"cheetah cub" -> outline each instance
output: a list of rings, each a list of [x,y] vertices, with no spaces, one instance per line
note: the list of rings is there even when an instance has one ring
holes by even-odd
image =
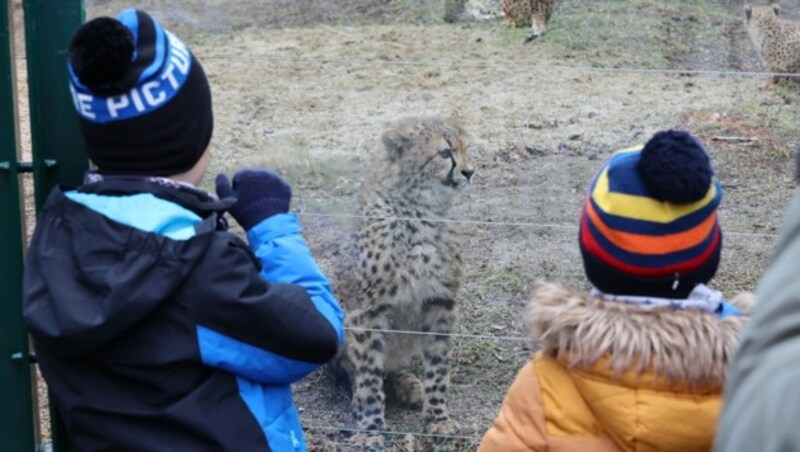
[[[777,4],[767,6],[755,6],[745,5],[745,27],[766,69],[775,73],[796,73],[800,71],[800,23],[779,19],[779,8]],[[784,83],[792,80],[797,81],[798,79],[786,76],[773,76],[772,83]]]
[[[361,222],[351,244],[345,246],[333,276],[335,290],[347,313],[346,341],[332,367],[346,375],[352,390],[352,405],[358,429],[365,431],[352,440],[369,449],[383,449],[383,437],[376,431],[384,429],[384,383],[402,405],[422,410],[426,423],[425,432],[446,435],[456,433],[457,427],[447,409],[449,334],[454,326],[456,297],[460,283],[462,262],[456,229],[447,220],[456,195],[470,184],[474,169],[467,154],[468,142],[464,130],[452,120],[435,117],[404,119],[392,125],[382,136],[382,150],[374,158],[367,180],[361,190],[359,198]],[[414,356],[422,356],[422,379],[413,373],[411,364]],[[433,334],[383,333],[377,330],[401,330]]]

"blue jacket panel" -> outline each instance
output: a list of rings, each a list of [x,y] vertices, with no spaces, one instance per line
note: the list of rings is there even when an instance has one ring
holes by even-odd
[[[261,273],[265,280],[299,285],[306,289],[315,306],[330,323],[335,330],[340,345],[343,339],[344,314],[338,302],[334,297],[329,281],[319,268],[301,234],[302,230],[295,214],[278,214],[263,221],[248,231],[247,235],[251,246],[262,265]]]

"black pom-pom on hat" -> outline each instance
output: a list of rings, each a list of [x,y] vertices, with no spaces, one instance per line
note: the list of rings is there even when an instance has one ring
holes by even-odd
[[[118,20],[108,17],[99,17],[88,22],[80,27],[70,42],[69,51],[70,62],[73,70],[80,82],[88,86],[113,83],[123,78],[130,68],[135,46],[134,38],[130,30]]]
[[[669,130],[656,133],[645,145],[640,155],[640,159],[637,168],[645,185],[653,198],[663,201],[676,204],[686,204],[698,201],[706,195],[712,183],[714,172],[709,158],[706,152],[697,140],[690,134],[683,131]]]

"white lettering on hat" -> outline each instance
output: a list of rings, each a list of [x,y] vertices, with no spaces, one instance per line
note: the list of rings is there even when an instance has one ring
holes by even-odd
[[[146,106],[156,107],[163,103],[167,100],[167,95],[162,81],[153,80],[144,84],[140,87],[133,87],[126,93],[121,95],[108,98],[106,103],[109,114],[112,118],[118,118],[120,111],[132,105],[137,112],[145,112]],[[161,78],[166,78],[173,88],[178,88],[178,82],[172,72],[175,66],[170,64]],[[78,108],[77,102],[75,107]]]
[[[131,102],[138,113],[146,110],[145,101],[150,107],[155,107],[166,101],[167,95],[164,90],[160,81],[150,81],[139,87],[134,87],[127,93],[117,96],[111,97],[107,99],[107,107],[109,114],[113,118],[119,117],[119,111],[131,106]]]
[[[178,89],[179,84],[174,75],[172,71],[176,68],[173,64],[169,64],[165,69],[163,74],[161,76],[162,81],[164,79],[168,80],[173,89]]]
[[[188,73],[190,63],[188,54],[183,53],[176,47],[170,58],[170,62],[176,66],[180,72],[184,75]]]
[[[134,106],[138,112],[142,112],[146,110],[140,94],[136,86],[130,90],[129,94],[132,100],[133,100]]]
[[[149,105],[154,107],[160,104],[165,101],[166,97],[166,93],[162,90],[160,90],[161,86],[161,83],[157,81],[151,81],[144,84],[141,88],[142,93],[146,101]],[[153,92],[154,89],[160,89],[158,96],[154,97]]]
[[[107,109],[111,118],[117,118],[119,115],[119,111],[129,106],[130,102],[126,94],[123,94],[119,96],[109,97],[107,100]]]
[[[79,105],[79,109],[82,114],[87,117],[93,119],[97,116],[92,112],[91,107],[92,107],[91,103],[93,99],[93,96],[86,94],[78,93],[77,97]]]
[[[72,96],[74,105],[77,111],[82,115],[86,117],[95,120],[96,116],[92,110],[92,106],[93,96],[83,93],[79,93],[75,91],[74,87],[70,83],[70,89]]]

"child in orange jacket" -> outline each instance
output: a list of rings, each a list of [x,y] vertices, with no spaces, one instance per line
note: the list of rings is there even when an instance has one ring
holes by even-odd
[[[590,293],[569,290],[554,284],[538,283],[528,309],[528,325],[538,353],[522,368],[510,389],[493,427],[485,435],[478,451],[637,451],[654,450],[709,451],[715,431],[725,373],[755,298],[744,294],[727,303],[721,293],[706,286],[716,273],[723,238],[715,213],[723,194],[705,150],[688,132],[668,131],[655,134],[645,146],[616,152],[595,178],[587,194],[581,219],[579,241],[585,272],[593,287]]]

